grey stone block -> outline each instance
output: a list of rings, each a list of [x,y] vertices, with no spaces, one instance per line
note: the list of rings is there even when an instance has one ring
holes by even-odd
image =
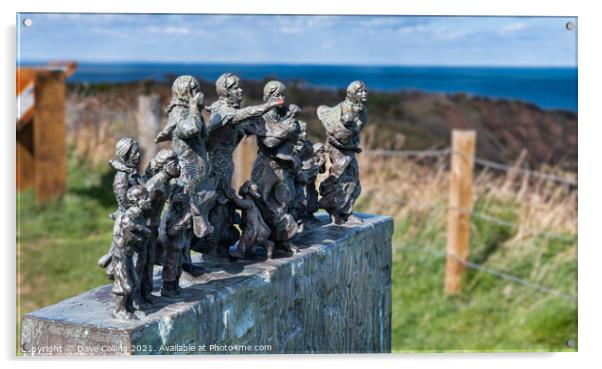
[[[302,234],[294,242],[302,251],[291,257],[260,261],[240,261],[221,264],[202,260],[197,255],[197,261],[210,272],[198,278],[182,277],[183,294],[175,299],[159,297],[160,267],[155,270],[155,308],[137,320],[126,322],[111,318],[111,285],[102,286],[77,296],[25,315],[22,320],[22,350],[31,355],[75,355],[248,353],[390,353],[391,317],[391,240],[394,224],[390,217],[359,214],[366,221],[361,225],[350,227],[325,225]]]

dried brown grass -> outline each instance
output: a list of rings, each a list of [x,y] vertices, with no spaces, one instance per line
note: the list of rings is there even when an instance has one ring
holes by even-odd
[[[449,186],[449,156],[445,155],[435,159],[429,158],[423,159],[412,157],[382,157],[360,154],[361,181],[363,190],[362,196],[370,201],[364,201],[367,211],[383,213],[398,216],[411,212],[421,212],[439,206],[445,206],[448,200]],[[487,170],[476,170],[474,180],[473,193],[474,203],[478,201],[488,205],[491,215],[496,216],[495,203],[515,204],[518,216],[519,231],[518,235],[524,234],[533,229],[544,229],[577,234],[577,189],[543,179],[533,178],[523,174],[501,174]]]

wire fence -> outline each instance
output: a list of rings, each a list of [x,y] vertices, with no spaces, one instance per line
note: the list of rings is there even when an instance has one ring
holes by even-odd
[[[505,164],[477,157],[475,157],[474,162],[480,166],[500,171],[508,172],[512,171],[533,177],[548,181],[551,181],[577,187],[578,182],[576,180],[552,174]],[[383,149],[365,150],[364,153],[368,156],[395,157],[415,157],[419,158],[430,157],[439,157],[451,154],[464,155],[461,153],[452,151],[449,147],[448,148],[431,150],[391,150]]]
[[[489,214],[474,210],[470,211],[454,207],[444,207],[447,211],[452,210],[456,211],[487,222],[510,228],[519,229],[527,232],[528,234],[535,235],[564,242],[571,242],[575,240],[577,236],[569,236],[531,227],[518,223],[509,221]],[[383,196],[376,198],[367,194],[368,199],[376,200],[382,203],[404,205],[408,204],[404,200],[394,196]],[[439,204],[430,204],[421,207],[421,210],[428,211],[432,210],[440,206]]]
[[[485,167],[506,172],[510,171],[514,171],[520,173],[530,176],[539,178],[544,180],[557,182],[573,186],[577,186],[577,182],[578,181],[555,175],[528,169],[518,167],[495,162],[477,157],[475,157],[475,163]]]
[[[413,246],[415,245],[402,245],[397,248],[397,250],[417,252],[423,253],[442,258],[449,257],[453,258],[466,267],[491,275],[495,277],[513,282],[535,290],[537,290],[548,293],[554,296],[566,299],[570,301],[576,301],[577,297],[573,294],[558,290],[548,286],[533,282],[524,278],[519,277],[509,273],[485,266],[485,265],[462,259],[456,255],[452,254],[432,248]]]
[[[399,246],[398,250],[420,252],[443,258],[447,257],[452,258],[468,268],[519,284],[526,287],[572,301],[577,301],[576,295],[569,293],[522,278],[507,272],[495,269],[460,257],[451,253],[431,248],[409,245]],[[479,211],[448,207],[447,211],[456,211],[460,213],[469,215],[474,225],[474,218],[487,222],[511,228],[524,230],[528,233],[566,242],[572,242],[576,240],[576,236],[568,236],[530,227],[504,219]],[[476,157],[473,158],[475,164],[483,167],[500,171],[517,173],[547,181],[551,181],[570,186],[577,186],[577,181],[569,178],[542,172],[496,162]],[[449,148],[434,150],[368,150],[364,152],[369,156],[400,157],[408,158],[441,157],[453,154],[463,155],[463,153],[456,152]],[[404,204],[402,200],[391,198],[388,202],[395,201]],[[429,205],[428,210],[437,207],[437,205]]]
[[[574,237],[567,236],[534,228],[525,226],[525,225],[513,222],[508,221],[488,214],[477,211],[470,211],[463,209],[453,207],[449,207],[448,210],[458,211],[458,212],[469,215],[473,218],[477,218],[487,222],[511,228],[520,229],[526,230],[529,234],[540,235],[547,238],[559,240],[559,241],[570,242],[574,240]]]
[[[448,155],[452,152],[450,148],[444,148],[446,149],[434,150],[390,150],[380,149],[370,150],[366,150],[363,152],[369,156],[401,157],[439,157]]]

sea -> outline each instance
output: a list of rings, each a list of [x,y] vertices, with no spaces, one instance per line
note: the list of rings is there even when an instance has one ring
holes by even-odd
[[[532,103],[544,109],[558,109],[576,112],[578,104],[577,91],[577,68],[557,67],[452,67],[430,66],[374,66],[328,65],[238,64],[140,63],[80,63],[76,72],[69,80],[80,82],[86,82],[91,84],[148,80],[163,81],[174,75],[189,74],[205,80],[214,80],[223,72],[231,72],[239,75],[242,79],[261,80],[272,78],[284,81],[300,81],[310,86],[332,89],[344,88],[353,80],[360,79],[366,83],[368,90],[393,92],[403,90],[418,90],[427,92],[450,93],[461,93],[484,96],[496,99],[506,99],[519,100]]]

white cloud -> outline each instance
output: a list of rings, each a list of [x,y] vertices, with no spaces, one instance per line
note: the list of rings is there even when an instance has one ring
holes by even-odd
[[[260,24],[263,24],[267,27],[276,27],[281,32],[291,34],[296,34],[318,29],[324,29],[336,25],[336,23],[339,18],[331,16],[265,16],[258,19]]]
[[[504,35],[506,35],[514,33],[525,29],[529,27],[527,24],[521,22],[517,22],[517,23],[508,24],[501,29],[499,30],[499,34]]]
[[[416,26],[405,26],[401,27],[398,29],[398,33],[405,34],[409,34],[417,32],[423,32],[427,30],[427,27],[426,27],[422,25],[418,25]]]
[[[101,27],[95,26],[89,29],[92,34],[108,36],[115,37],[123,39],[125,39],[129,38],[129,33],[122,30],[117,29],[109,27]]]
[[[461,30],[454,30],[456,31],[451,31],[443,33],[442,32],[439,36],[443,39],[448,40],[456,40],[461,38],[469,34],[469,32]]]
[[[360,20],[359,25],[363,27],[373,27],[392,26],[399,25],[405,22],[401,17],[394,17],[396,18],[388,17],[375,17],[373,18],[369,18]]]
[[[301,33],[304,29],[302,27],[293,25],[283,25],[281,26],[280,26],[279,30],[284,33],[291,34]]]
[[[146,28],[146,32],[147,31],[151,33],[166,34],[168,35],[179,34],[183,35],[192,33],[193,31],[190,27],[177,26],[159,27],[155,26],[151,26]]]
[[[452,41],[460,39],[466,36],[474,33],[474,31],[472,30],[461,29],[457,29],[445,27],[446,28],[436,28],[428,29],[431,31],[431,35],[434,40]]]

